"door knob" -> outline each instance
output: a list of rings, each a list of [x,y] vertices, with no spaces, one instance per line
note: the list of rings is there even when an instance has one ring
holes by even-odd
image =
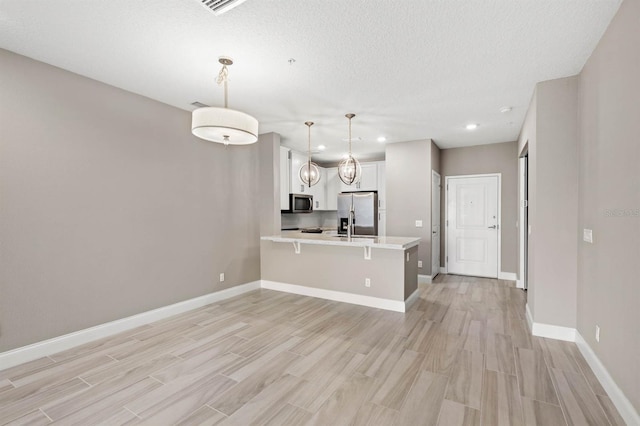
[[[487,227],[490,229],[496,229],[496,225],[494,225],[492,226]]]

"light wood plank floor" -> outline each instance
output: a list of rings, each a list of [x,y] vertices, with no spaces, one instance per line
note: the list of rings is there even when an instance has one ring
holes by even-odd
[[[0,372],[0,424],[111,424],[340,425],[623,425],[623,421],[574,344],[530,336],[526,323],[524,306],[526,294],[507,281],[445,275],[420,290],[420,298],[406,314],[402,314],[266,290],[257,291]]]

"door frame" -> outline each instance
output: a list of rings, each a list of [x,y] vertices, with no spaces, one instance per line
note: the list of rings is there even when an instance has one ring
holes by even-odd
[[[497,274],[496,278],[500,280],[501,272],[501,236],[502,226],[501,203],[502,190],[501,181],[501,173],[491,173],[487,174],[455,175],[445,176],[445,203],[444,207],[445,211],[444,218],[441,218],[441,230],[440,234],[442,239],[442,224],[444,221],[445,237],[445,262],[444,273],[448,274],[448,214],[449,180],[459,178],[472,178],[493,177],[497,177],[498,181],[497,208],[498,215],[497,244]]]
[[[431,192],[432,190],[431,199],[431,232],[433,232],[433,201],[437,198],[440,205],[439,211],[442,212],[441,200],[442,188],[442,178],[441,174],[436,171],[432,169],[431,182]],[[440,223],[436,224],[439,226],[439,236],[440,240],[436,250],[439,252],[439,261],[437,266],[438,268],[435,272],[433,269],[433,258],[434,254],[433,239],[433,235],[431,242],[431,278],[433,279],[441,272],[442,254],[440,249],[441,245],[442,233],[442,217],[440,217]],[[437,175],[440,180],[440,192],[439,197],[434,197],[433,191],[433,187],[434,175]]]
[[[525,212],[528,212],[528,165],[524,162],[528,162],[528,141],[526,141],[518,159],[519,186],[518,205],[518,214],[519,218],[518,223],[518,248],[519,254],[518,277],[516,281],[516,287],[526,290],[528,286],[528,230],[529,226],[527,217],[525,217]]]

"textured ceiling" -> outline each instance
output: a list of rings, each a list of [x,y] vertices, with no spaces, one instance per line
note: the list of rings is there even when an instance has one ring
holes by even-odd
[[[236,61],[230,70],[230,107],[250,113],[260,121],[260,132],[280,132],[284,145],[306,151],[306,120],[318,123],[312,128],[312,144],[326,144],[327,150],[315,158],[320,161],[338,160],[346,150],[347,112],[357,113],[353,121],[354,153],[364,158],[381,154],[385,146],[375,140],[382,135],[392,142],[431,138],[442,148],[511,141],[516,139],[536,82],[578,74],[617,10],[622,0],[361,0],[339,1],[315,0],[249,0],[217,18],[195,0],[56,0],[0,0],[0,47],[186,110],[192,110],[191,101],[222,106],[222,89],[214,83],[219,69],[218,56],[229,55]],[[479,123],[476,131],[466,131],[467,123]],[[503,105],[514,109],[506,114],[498,112]]]

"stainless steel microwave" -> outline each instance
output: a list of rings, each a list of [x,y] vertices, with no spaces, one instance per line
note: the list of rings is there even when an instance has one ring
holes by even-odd
[[[286,210],[282,210],[282,212],[287,213],[309,213],[313,212],[313,195],[307,194],[289,194],[289,208]]]

